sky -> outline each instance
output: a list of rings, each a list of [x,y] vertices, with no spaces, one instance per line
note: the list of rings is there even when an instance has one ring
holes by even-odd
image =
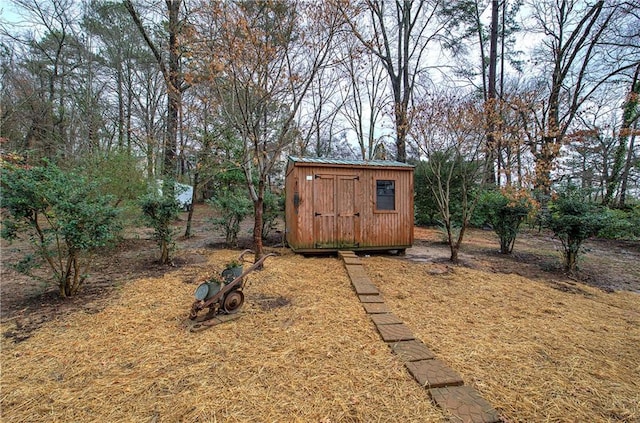
[[[16,24],[20,21],[20,17],[17,12],[13,4],[7,0],[0,0],[0,19],[3,23],[7,22],[8,23],[12,23]]]

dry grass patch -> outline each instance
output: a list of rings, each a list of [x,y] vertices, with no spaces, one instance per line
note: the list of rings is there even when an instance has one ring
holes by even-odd
[[[607,293],[581,284],[563,285],[564,291],[546,283],[511,274],[498,274],[456,267],[442,274],[442,265],[413,263],[385,257],[373,257],[362,259],[371,277],[383,293],[390,308],[443,360],[461,373],[466,383],[475,386],[508,422],[640,422],[640,298],[638,294],[625,292]]]
[[[242,318],[198,333],[188,333],[182,326],[193,299],[194,284],[184,282],[192,279],[194,268],[167,273],[164,277],[132,281],[102,310],[94,314],[79,311],[47,323],[30,338],[18,344],[2,340],[2,395],[0,404],[3,422],[221,422],[276,421],[335,422],[413,421],[443,422],[443,414],[431,404],[425,390],[419,387],[380,339],[354,294],[340,261],[334,258],[304,258],[292,255],[267,259],[265,270],[251,274]],[[208,254],[208,262],[201,270],[219,268],[238,253],[230,251],[221,251]],[[3,333],[11,328],[9,322],[2,325]]]

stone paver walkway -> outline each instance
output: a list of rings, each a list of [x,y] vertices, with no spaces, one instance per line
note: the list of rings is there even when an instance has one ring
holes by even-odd
[[[390,343],[388,342],[406,341],[415,339],[413,334],[409,328],[403,323],[399,324],[376,325],[378,331],[385,342]]]
[[[482,398],[476,390],[468,386],[458,386],[456,387],[449,387],[430,389],[430,394],[435,403],[442,408],[447,410],[455,417],[451,420],[457,423],[491,423],[501,421],[499,415],[487,401]]]
[[[403,341],[390,344],[392,351],[403,361],[407,362],[427,360],[434,359],[435,357],[433,353],[419,340],[412,340],[410,341]]]
[[[339,255],[343,261],[353,287],[366,312],[376,327],[381,337],[404,363],[408,371],[420,385],[427,389],[434,403],[451,415],[451,421],[457,423],[497,423],[502,421],[497,411],[472,387],[465,385],[460,375],[441,361],[436,359],[434,355],[424,343],[415,337],[410,329],[388,308],[378,290],[369,277],[356,254],[351,251],[340,251]]]

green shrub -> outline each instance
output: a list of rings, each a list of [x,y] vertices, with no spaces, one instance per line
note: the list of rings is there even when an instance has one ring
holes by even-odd
[[[516,188],[507,187],[497,190],[485,191],[481,196],[478,207],[478,215],[483,217],[492,227],[494,231],[498,236],[500,241],[500,252],[504,254],[511,254],[521,224],[528,216],[534,212],[536,208],[536,204],[528,191],[514,189]]]
[[[160,263],[165,264],[170,264],[172,259],[171,256],[175,248],[175,232],[171,227],[171,223],[176,220],[180,212],[180,204],[173,194],[172,190],[168,189],[165,195],[160,196],[157,192],[152,192],[142,197],[140,204],[142,211],[144,222],[154,230],[154,238],[161,250]]]
[[[2,236],[10,240],[17,238],[26,233],[31,240],[37,254],[48,264],[59,287],[59,292],[62,297],[68,297],[76,294],[87,278],[95,249],[105,246],[116,239],[120,229],[117,210],[111,205],[112,197],[100,194],[96,184],[73,172],[64,172],[52,164],[46,163],[42,166],[32,167],[8,166],[1,170],[2,205],[9,213],[10,217],[3,225]],[[28,273],[37,263],[27,255],[26,259],[17,264],[16,269]]]
[[[455,160],[446,153],[433,155],[431,164],[423,161],[416,163],[414,174],[414,196],[415,222],[419,225],[442,225],[442,212],[438,200],[432,189],[434,185],[440,183],[447,194],[440,195],[441,200],[446,199],[448,203],[447,212],[451,214],[451,221],[456,225],[461,226],[465,207],[462,198],[474,198],[481,185],[480,181],[474,179],[479,163]],[[483,222],[477,218],[477,212],[473,211],[469,222],[470,226],[480,226]],[[440,174],[436,174],[435,169],[438,169]]]
[[[434,172],[423,162],[418,162],[414,172],[414,187],[415,222],[419,225],[436,225],[440,216],[440,212],[437,203],[430,186],[429,181],[429,175]]]
[[[604,238],[626,240],[637,240],[640,236],[640,206],[635,206],[634,208],[622,210],[620,209],[605,209],[605,226],[598,232],[598,236]]]
[[[633,228],[633,232],[632,232],[634,239],[640,238],[640,204],[636,204],[636,205],[629,209],[628,212],[627,219],[630,221]]]
[[[565,271],[570,272],[575,271],[580,248],[584,240],[597,234],[605,225],[605,215],[597,205],[589,202],[582,191],[574,187],[568,187],[553,198],[549,205],[545,223],[561,241],[563,248],[564,263]]]
[[[241,222],[253,211],[253,204],[244,191],[239,188],[233,189],[222,190],[218,195],[207,201],[207,204],[213,207],[215,211],[219,213],[220,217],[211,220],[215,228],[224,232],[226,246],[234,247],[237,246],[238,235]]]
[[[147,187],[144,173],[138,164],[139,160],[137,157],[125,151],[114,151],[106,154],[96,155],[81,158],[83,171],[83,174],[89,178],[100,182],[100,190],[105,194],[111,195],[118,205],[124,202],[137,202],[140,197],[144,195]]]
[[[266,189],[264,196],[263,211],[263,219],[262,236],[265,240],[271,232],[276,228],[276,223],[277,218],[283,216],[284,204],[284,196],[276,194]]]
[[[97,154],[80,158],[82,169],[82,174],[89,179],[97,183],[102,194],[109,195],[113,198],[113,203],[120,211],[119,217],[124,225],[133,224],[140,216],[139,200],[148,191],[144,173],[138,164],[139,159],[127,151],[115,151],[104,154]]]

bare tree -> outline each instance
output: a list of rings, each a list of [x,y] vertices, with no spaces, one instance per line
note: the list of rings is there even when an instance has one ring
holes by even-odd
[[[185,82],[181,67],[181,60],[180,37],[186,25],[185,20],[180,16],[183,0],[165,0],[166,10],[168,16],[167,29],[168,42],[167,46],[168,54],[164,54],[156,42],[152,39],[137,10],[131,0],[125,0],[124,4],[148,46],[152,52],[162,73],[166,85],[168,102],[166,126],[166,133],[164,147],[164,168],[163,173],[167,179],[174,180],[176,175],[176,162],[178,139],[178,117],[181,106],[182,94],[190,85]],[[173,187],[169,184],[165,189],[172,193]]]
[[[384,105],[388,100],[386,93],[386,81],[384,77],[385,70],[380,62],[371,51],[360,46],[346,43],[346,58],[341,65],[342,71],[348,85],[342,93],[344,104],[341,113],[355,133],[359,148],[359,157],[364,160],[372,160],[377,147],[381,141],[379,137],[376,137],[376,132],[379,128],[380,118]]]
[[[436,48],[446,35],[450,20],[442,20],[440,13],[445,3],[441,1],[409,0],[400,0],[393,2],[387,2],[383,0],[354,0],[346,6],[339,2],[339,7],[357,39],[381,61],[388,75],[393,99],[393,114],[396,132],[396,159],[403,162],[407,159],[406,141],[410,126],[409,110],[417,80],[428,68],[426,57],[430,47]]]
[[[299,133],[293,147],[293,154],[301,156],[329,157],[335,155],[335,145],[340,138],[336,136],[335,130],[338,114],[344,104],[338,94],[342,88],[340,77],[335,64],[329,64],[320,68],[314,78],[300,112],[296,117],[295,125]],[[333,62],[337,61],[335,56]]]
[[[267,2],[208,3],[202,4],[197,45],[200,50],[218,53],[210,62],[198,64],[202,83],[210,83],[214,85],[222,119],[234,128],[241,142],[242,156],[239,164],[244,172],[247,186],[254,207],[254,225],[253,232],[256,260],[263,255],[262,233],[264,197],[270,174],[281,161],[281,153],[293,143],[298,132],[294,122],[315,77],[325,64],[333,47],[333,40],[339,21],[329,4],[288,1],[271,3]]]
[[[458,254],[467,228],[479,197],[478,192],[485,178],[484,173],[486,168],[481,160],[483,151],[485,118],[482,104],[471,98],[465,98],[449,94],[431,96],[428,100],[419,104],[411,134],[420,152],[426,159],[427,173],[427,183],[431,190],[436,201],[439,213],[446,231],[447,241],[450,248],[450,261],[458,262]],[[452,206],[454,183],[458,188],[457,195],[460,202],[460,211],[457,217]]]
[[[82,46],[78,37],[77,21],[80,12],[71,0],[54,0],[47,2],[41,2],[34,0],[12,0],[13,4],[20,13],[23,27],[28,25],[29,30],[19,31],[3,26],[2,31],[7,38],[25,48],[22,66],[26,68],[26,73],[21,74],[29,79],[14,80],[24,88],[27,95],[23,100],[28,107],[26,115],[29,127],[24,135],[24,150],[36,151],[38,155],[50,158],[68,155],[74,151],[68,125],[70,116],[69,85],[75,71],[80,64],[79,57]]]
[[[162,140],[164,135],[167,105],[164,100],[166,99],[166,86],[164,80],[155,63],[143,61],[138,63],[132,75],[132,87],[135,86],[136,92],[132,99],[131,110],[131,143],[145,154],[147,177],[151,179],[160,174],[164,160],[162,156]]]
[[[502,91],[496,105],[498,112],[496,126],[493,131],[495,137],[498,141],[495,147],[497,169],[497,181],[500,186],[504,184],[521,188],[530,185],[532,178],[530,173],[533,163],[526,143],[527,139],[528,129],[531,125],[528,114],[520,112],[531,102],[529,93],[525,91],[518,80],[510,78],[501,83]]]
[[[546,83],[544,94],[540,102],[532,112],[535,116],[534,121],[540,135],[530,141],[530,149],[535,159],[535,167],[536,175],[535,186],[544,198],[548,195],[552,181],[551,174],[561,150],[566,135],[583,105],[605,83],[626,70],[637,65],[638,51],[628,51],[626,55],[615,54],[608,42],[612,37],[611,29],[626,17],[626,5],[620,1],[607,2],[603,1],[589,2],[574,0],[538,0],[529,4],[534,12],[532,16],[536,27],[543,36],[539,51],[539,60],[546,70],[541,77]]]
[[[637,146],[635,142],[636,135],[640,132],[640,120],[636,120],[630,130],[629,143],[625,162],[621,177],[620,191],[618,205],[620,207],[626,207],[626,199],[628,195],[629,186],[631,181],[631,174],[634,167],[634,159],[635,161],[635,169],[639,168],[637,163],[639,155],[636,150]]]
[[[116,3],[103,0],[89,3],[83,19],[83,27],[87,33],[88,38],[95,43],[94,49],[99,58],[98,63],[102,64],[102,70],[108,78],[105,82],[111,92],[115,91],[117,103],[110,117],[115,123],[115,130],[116,146],[131,153],[132,149],[132,120],[134,97],[143,96],[145,91],[135,88],[135,71],[141,67],[147,68],[146,62],[156,60],[149,52],[144,41],[123,3]]]
[[[477,0],[465,0],[458,2],[453,2],[445,7],[445,12],[458,22],[459,34],[448,46],[459,65],[455,70],[455,74],[467,80],[481,92],[484,101],[487,122],[486,147],[487,182],[499,184],[502,171],[501,150],[509,147],[508,142],[497,136],[505,131],[500,127],[505,114],[509,112],[504,109],[504,98],[505,62],[511,64],[514,69],[519,70],[519,64],[516,58],[520,52],[514,48],[515,40],[514,34],[520,29],[514,19],[520,8],[520,1],[494,0],[489,1]],[[489,22],[485,23],[486,10],[490,7]]]
[[[640,110],[638,106],[640,99],[640,64],[638,64],[631,80],[630,89],[623,107],[622,121],[619,132],[618,139],[618,145],[615,152],[611,173],[607,181],[605,194],[603,198],[603,205],[609,205],[614,197],[615,192],[619,185],[623,176],[628,178],[628,170],[625,164],[629,162],[629,159],[625,160],[625,156],[628,157],[627,150],[632,151],[633,149],[635,133],[632,129],[637,123],[640,116]],[[620,194],[620,204],[624,205],[626,193],[626,185]]]

